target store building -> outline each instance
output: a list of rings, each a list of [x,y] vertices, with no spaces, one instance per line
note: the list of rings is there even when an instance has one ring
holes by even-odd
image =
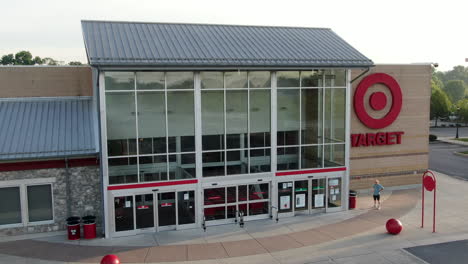
[[[376,65],[329,29],[283,27],[84,21],[82,27],[88,61],[91,68],[93,97],[96,102],[97,137],[99,141],[100,177],[102,184],[99,195],[102,199],[102,228],[106,238],[167,230],[175,230],[263,219],[267,221],[305,214],[317,214],[348,210],[349,189],[370,189],[375,178],[379,178],[384,186],[415,186],[428,166],[428,131],[431,65]]]

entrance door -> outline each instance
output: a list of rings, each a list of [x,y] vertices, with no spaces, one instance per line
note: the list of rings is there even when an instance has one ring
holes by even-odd
[[[158,222],[158,230],[168,230],[176,228],[176,197],[175,192],[158,192],[157,195],[158,210],[157,214]]]
[[[154,228],[154,201],[153,192],[148,194],[143,194],[135,195],[135,203],[136,229],[143,229]]]
[[[296,215],[299,214],[308,214],[323,211],[327,206],[326,178],[320,178],[316,179],[312,179],[296,180],[278,183],[278,198],[279,212],[283,217]]]
[[[158,231],[167,230],[191,228],[195,227],[196,214],[195,201],[195,191],[191,190],[181,191],[160,192],[154,193],[157,197],[158,209],[157,213],[158,227]]]
[[[116,237],[121,236],[133,235],[141,233],[177,229],[196,228],[195,190],[177,191],[165,191],[146,193],[137,193],[129,195],[123,195],[121,194],[113,196],[114,222],[114,232],[112,236]]]
[[[341,182],[341,178],[329,178],[327,179],[328,185],[328,204],[327,211],[336,211],[341,209],[342,205],[342,193]]]

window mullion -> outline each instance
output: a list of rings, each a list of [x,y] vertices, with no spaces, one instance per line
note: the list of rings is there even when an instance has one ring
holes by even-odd
[[[169,164],[169,150],[168,123],[168,117],[167,90],[167,74],[168,73],[164,72],[164,86],[165,114],[165,119],[166,145],[166,180],[169,180],[170,171],[168,170],[170,169]]]
[[[22,184],[18,187],[20,187],[20,201],[21,213],[22,225],[26,227],[29,222],[29,218],[28,209],[27,196],[26,185],[24,184]]]

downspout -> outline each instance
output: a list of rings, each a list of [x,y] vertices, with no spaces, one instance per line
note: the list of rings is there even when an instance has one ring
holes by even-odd
[[[66,197],[67,205],[66,207],[67,217],[70,217],[71,215],[72,208],[71,207],[72,202],[71,199],[71,186],[70,181],[69,164],[68,157],[65,157],[65,172],[66,190]]]
[[[361,77],[370,71],[370,67],[369,66],[366,70],[353,79],[352,79],[350,83],[354,83],[353,82]]]
[[[95,77],[96,75],[96,89],[93,90],[96,96],[96,104],[95,104],[97,116],[97,135],[99,155],[99,187],[102,192],[101,197],[101,204],[102,226],[102,234],[105,235],[106,225],[106,220],[107,216],[104,209],[105,208],[104,203],[104,195],[106,195],[104,188],[104,174],[103,161],[101,145],[102,141],[101,136],[101,99],[99,91],[99,71],[100,73],[99,67],[95,67],[96,71],[92,71],[94,76],[94,72],[96,72]]]
[[[96,135],[98,138],[99,159],[100,175],[100,189],[102,190],[101,199],[101,205],[102,211],[101,209],[102,219],[102,233],[105,237],[106,223],[106,218],[107,216],[105,210],[105,204],[104,197],[106,193],[104,189],[104,179],[103,156],[101,146],[102,146],[101,129],[101,112],[99,84],[99,77],[100,71],[99,67],[96,67],[96,88],[94,92],[96,93],[96,106],[98,129],[98,134]]]

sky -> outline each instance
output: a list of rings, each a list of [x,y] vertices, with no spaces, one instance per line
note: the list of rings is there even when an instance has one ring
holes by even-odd
[[[179,0],[74,0],[0,0],[1,11],[0,36],[0,55],[15,53],[21,50],[30,50],[34,56],[49,57],[65,62],[74,61],[87,62],[83,41],[80,21],[84,19],[100,20],[161,22],[206,23],[252,25],[319,27],[330,28],[354,47],[377,64],[390,63],[439,63],[439,70],[446,71],[457,65],[468,66],[464,59],[468,57],[468,0],[425,0],[397,0],[389,1],[367,0],[311,0],[307,1],[297,0],[278,1],[272,0],[236,0],[232,1],[210,0],[183,1]]]

